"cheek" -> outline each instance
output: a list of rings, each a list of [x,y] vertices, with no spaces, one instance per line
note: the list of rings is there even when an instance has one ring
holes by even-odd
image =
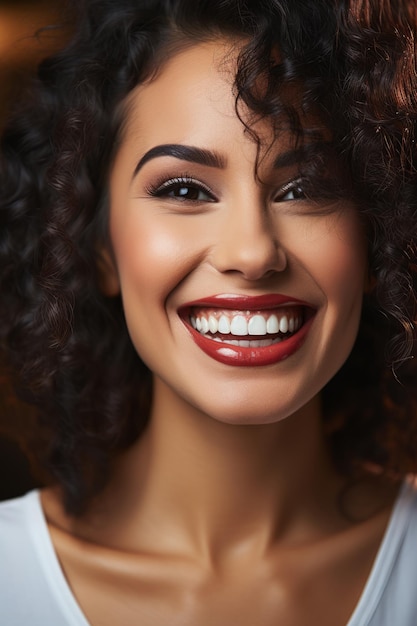
[[[130,303],[134,301],[148,302],[148,306],[158,304],[162,307],[170,293],[182,281],[198,262],[202,248],[201,243],[187,225],[187,221],[141,209],[140,205],[136,201],[131,211],[127,213],[125,219],[119,219],[116,214],[111,225],[111,234],[123,299],[127,316]]]
[[[351,311],[359,315],[362,306],[363,294],[365,289],[368,271],[367,252],[367,244],[362,226],[355,220],[341,220],[338,236],[333,238],[332,243],[329,243],[330,251],[329,256],[330,260],[327,265],[323,262],[324,267],[323,273],[330,286],[328,291],[333,294],[334,301],[341,307],[345,309],[345,314],[349,315]]]
[[[319,357],[325,355],[329,379],[347,358],[355,342],[359,325],[367,272],[367,247],[364,232],[356,213],[345,213],[329,222],[328,227],[314,237],[310,235],[305,245],[305,254],[312,258],[311,267],[315,281],[322,292],[324,301],[321,332],[317,340],[317,367],[319,367]]]
[[[304,224],[303,236],[294,237],[294,250],[298,261],[313,278],[330,305],[333,301],[335,305],[350,307],[360,306],[367,276],[367,246],[363,228],[355,211],[349,210],[340,214],[331,215],[327,218],[312,219],[309,224]]]
[[[151,287],[153,283],[153,274],[162,266],[160,262],[178,254],[178,245],[176,241],[151,221],[145,219],[140,213],[140,206],[137,211],[127,209],[123,217],[118,214],[117,207],[113,212],[113,217],[111,225],[111,238],[121,280],[136,277]]]
[[[360,307],[365,284],[366,268],[366,259],[365,250],[360,246],[354,245],[355,242],[343,241],[335,242],[331,240],[323,243],[323,251],[317,253],[314,267],[319,285],[324,292],[329,304],[341,308],[346,307],[346,315],[350,309]]]

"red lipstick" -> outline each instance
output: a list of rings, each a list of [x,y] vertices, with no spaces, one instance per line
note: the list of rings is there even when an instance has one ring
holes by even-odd
[[[280,294],[267,294],[255,296],[251,296],[232,294],[220,294],[207,297],[189,303],[183,308],[188,308],[200,306],[204,306],[216,308],[243,310],[252,310],[273,309],[285,305],[294,304],[313,308],[311,304],[292,297]]]
[[[274,364],[286,359],[296,352],[303,344],[312,324],[314,317],[314,309],[312,305],[295,298],[279,294],[269,294],[258,296],[247,296],[222,294],[208,297],[188,303],[180,311],[180,316],[192,338],[199,348],[210,357],[221,363],[234,366],[247,367],[265,366]],[[256,346],[242,347],[231,344],[226,341],[217,341],[201,333],[190,325],[190,313],[193,308],[216,308],[243,312],[268,310],[275,311],[280,308],[288,307],[292,305],[298,308],[302,307],[305,314],[302,326],[295,332],[287,337],[281,337],[280,341],[267,346],[255,347]],[[243,338],[231,334],[227,336],[238,340]],[[263,337],[250,336],[250,340],[255,341]]]

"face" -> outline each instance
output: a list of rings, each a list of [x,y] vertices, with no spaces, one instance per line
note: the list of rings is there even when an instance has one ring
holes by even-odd
[[[110,178],[110,230],[115,268],[106,277],[109,292],[120,288],[129,333],[139,355],[154,374],[155,395],[168,393],[183,404],[226,423],[272,423],[296,412],[315,397],[348,357],[357,333],[366,273],[366,249],[363,232],[356,210],[348,202],[311,200],[304,195],[299,166],[291,160],[292,138],[289,132],[281,134],[261,163],[258,178],[254,173],[256,147],[235,114],[232,87],[233,52],[225,43],[201,43],[179,53],[168,62],[153,81],[136,89],[130,96],[127,121]],[[265,138],[270,132],[266,124],[255,128]]]

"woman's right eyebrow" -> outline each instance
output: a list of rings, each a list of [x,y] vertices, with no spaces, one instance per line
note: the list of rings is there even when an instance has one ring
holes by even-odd
[[[210,150],[195,147],[181,144],[163,144],[154,147],[147,151],[138,162],[133,173],[132,179],[136,176],[142,167],[151,160],[160,157],[169,156],[181,160],[192,162],[211,167],[222,169],[226,168],[226,159],[218,153]]]

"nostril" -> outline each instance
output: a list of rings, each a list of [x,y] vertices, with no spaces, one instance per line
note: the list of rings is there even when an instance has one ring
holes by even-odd
[[[257,280],[270,277],[276,273],[284,271],[287,268],[288,262],[286,253],[281,246],[276,246],[273,241],[248,245],[245,245],[243,241],[230,241],[234,237],[229,237],[227,242],[222,242],[217,245],[213,251],[211,258],[212,265],[221,273],[232,272],[238,273],[248,280]]]

